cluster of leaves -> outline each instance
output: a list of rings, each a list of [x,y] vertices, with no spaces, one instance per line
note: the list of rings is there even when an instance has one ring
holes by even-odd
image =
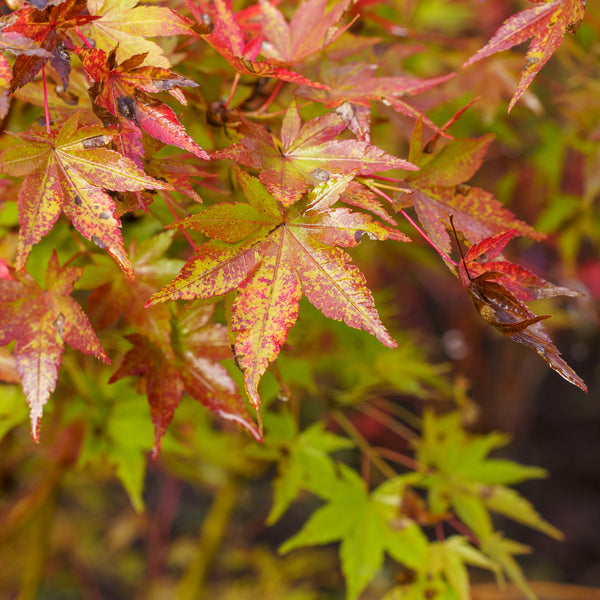
[[[109,383],[136,376],[138,389],[147,396],[154,433],[152,448],[155,459],[185,392],[221,418],[238,423],[260,442],[266,423],[265,457],[280,464],[270,522],[275,522],[304,489],[326,502],[282,549],[338,541],[349,598],[357,598],[382,565],[385,552],[413,573],[413,581],[389,597],[470,598],[465,563],[507,574],[531,595],[513,556],[524,549],[494,531],[488,511],[498,512],[552,535],[558,535],[509,485],[543,473],[486,457],[503,440],[495,435],[471,439],[454,414],[440,419],[427,412],[415,455],[415,469],[406,475],[391,475],[372,491],[351,468],[334,463],[328,453],[348,446],[348,439],[326,432],[321,423],[300,432],[288,415],[262,414],[264,376],[271,367],[283,396],[290,396],[283,349],[305,298],[326,317],[370,334],[390,350],[399,346],[382,321],[366,278],[347,253],[366,239],[406,243],[422,237],[463,284],[482,318],[504,335],[535,350],[560,376],[585,391],[587,386],[561,356],[537,316],[524,302],[576,292],[549,282],[501,255],[515,235],[541,241],[545,236],[517,217],[488,191],[468,184],[481,167],[495,136],[453,137],[450,131],[468,109],[453,109],[445,124],[435,124],[417,98],[431,98],[453,81],[453,72],[416,77],[399,71],[393,55],[411,56],[419,50],[392,37],[404,13],[383,2],[306,0],[296,6],[264,0],[235,8],[230,0],[189,0],[179,5],[140,5],[134,0],[59,0],[5,3],[0,23],[0,75],[0,115],[7,130],[1,139],[0,169],[5,210],[16,207],[0,257],[0,344],[11,345],[1,372],[5,382],[20,381],[29,406],[32,436],[38,440],[43,410],[57,386],[65,344],[108,363],[117,362]],[[463,60],[463,67],[534,37],[508,109],[512,109],[567,32],[575,32],[583,17],[582,0],[541,1],[507,19],[485,47]],[[145,445],[113,456],[136,507],[141,507],[143,463],[131,457]],[[442,383],[420,361],[410,394],[427,398]],[[461,520],[471,533],[428,542],[423,527]],[[90,422],[83,462],[101,450]],[[381,123],[413,132],[401,139],[381,137]],[[165,91],[185,109],[181,118],[166,100]],[[148,38],[179,36],[159,44]],[[86,302],[86,315],[72,294]],[[402,347],[386,364],[402,358]],[[242,375],[225,365],[230,358]],[[470,246],[463,258],[461,242]]]

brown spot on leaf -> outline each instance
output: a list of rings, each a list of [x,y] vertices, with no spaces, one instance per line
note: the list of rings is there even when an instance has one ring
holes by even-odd
[[[126,97],[117,97],[117,104],[118,110],[121,115],[127,119],[136,122],[135,109],[135,103],[133,99],[125,96]]]
[[[99,215],[99,219],[106,220],[111,218],[111,217],[110,213],[106,212],[101,212]]]
[[[80,206],[82,205],[82,201],[80,197],[81,196],[76,195],[73,200],[73,201],[76,206]]]
[[[82,144],[85,149],[92,149],[102,147],[108,143],[109,139],[106,135],[99,135],[95,136],[82,140]]]

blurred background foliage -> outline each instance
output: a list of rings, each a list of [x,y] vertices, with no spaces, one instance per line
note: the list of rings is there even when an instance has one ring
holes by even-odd
[[[589,385],[588,397],[553,374],[533,352],[505,340],[481,323],[462,288],[427,245],[364,242],[353,252],[400,347],[389,351],[367,335],[326,319],[306,303],[276,365],[262,382],[267,436],[263,448],[234,426],[214,422],[202,406],[185,397],[168,431],[158,461],[149,460],[153,434],[146,400],[129,377],[108,386],[112,369],[67,348],[58,387],[46,409],[40,445],[30,439],[26,404],[18,384],[10,379],[10,357],[0,348],[0,369],[5,375],[0,391],[0,598],[26,600],[139,600],[194,599],[333,600],[345,595],[335,544],[278,555],[277,550],[322,502],[306,492],[271,527],[266,524],[273,505],[274,462],[286,457],[281,440],[269,433],[269,415],[286,415],[299,431],[318,421],[353,443],[336,448],[335,457],[356,468],[375,485],[383,481],[368,449],[378,448],[378,459],[412,455],[425,406],[445,411],[457,406],[465,423],[475,432],[501,430],[514,439],[496,455],[549,470],[549,480],[523,482],[517,489],[566,537],[561,542],[503,519],[496,522],[499,529],[535,549],[520,560],[528,579],[600,587],[600,461],[600,338],[597,331],[600,294],[600,72],[600,7],[589,1],[585,21],[575,35],[568,36],[508,117],[505,112],[524,62],[523,46],[494,56],[461,71],[459,66],[491,37],[504,18],[527,6],[526,2],[506,0],[390,0],[360,3],[370,16],[355,23],[355,32],[385,39],[368,51],[383,75],[435,76],[456,71],[456,78],[413,99],[439,125],[475,96],[481,97],[451,129],[455,137],[474,137],[492,131],[497,137],[473,183],[493,192],[515,214],[549,236],[537,244],[523,239],[510,245],[510,258],[555,282],[582,290],[586,296],[574,302],[540,301],[538,310],[554,313],[549,328],[564,356]],[[201,108],[227,95],[228,81],[217,74],[214,55],[203,45],[195,50],[195,71],[207,71],[200,91],[192,91],[188,133],[205,148],[228,135],[223,128],[209,126]],[[380,104],[373,119],[372,139],[391,152],[405,157],[412,122]],[[27,269],[40,274],[52,246],[57,248],[62,263],[78,251],[80,241],[63,222],[33,250]],[[126,242],[147,237],[172,220],[163,203],[154,203],[147,218],[132,217],[124,229]],[[7,255],[16,243],[15,199],[1,196],[0,246]],[[363,597],[380,599],[389,588],[412,576],[387,563]],[[500,596],[478,583],[492,580],[490,573],[474,570],[473,598],[520,597],[511,587]],[[100,338],[111,357],[126,352],[129,347],[108,327]],[[11,129],[25,129],[36,114],[31,107],[11,113]],[[99,279],[78,281],[76,297],[84,307]],[[252,82],[242,80],[233,104],[241,105],[252,94]],[[543,598],[564,598],[550,585],[536,588]],[[206,204],[220,197],[221,191],[207,187],[201,191]],[[191,49],[166,41],[174,57]],[[282,108],[292,98],[283,91],[275,102]],[[340,42],[330,50],[332,58],[345,54]],[[96,253],[93,260],[100,268],[105,257]],[[176,68],[186,76],[186,58]]]

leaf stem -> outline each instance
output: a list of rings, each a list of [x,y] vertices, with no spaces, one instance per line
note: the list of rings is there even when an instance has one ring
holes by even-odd
[[[425,240],[430,245],[434,248],[444,261],[456,267],[457,263],[444,252],[426,233],[405,210],[401,208],[399,211],[405,218],[417,231]],[[365,181],[365,185],[375,193],[385,199],[393,205],[393,203],[390,197],[379,189],[374,185]]]
[[[268,98],[263,105],[259,107],[256,111],[257,115],[262,113],[265,112],[270,105],[275,99],[281,89],[282,85],[283,85],[283,81],[279,80],[277,84]]]
[[[331,414],[335,420],[340,426],[356,443],[359,448],[379,470],[384,475],[389,478],[394,478],[397,474],[384,460],[383,461],[358,430],[341,411],[336,410]]]
[[[91,43],[88,40],[83,34],[78,26],[75,26],[74,29],[79,38],[81,39],[84,44],[88,49],[92,49],[93,47]]]
[[[49,107],[48,100],[47,85],[45,67],[44,65],[41,70],[42,72],[43,91],[44,99],[44,107],[46,127],[46,131],[49,136],[51,132],[50,127]]]
[[[169,192],[165,192],[163,196],[166,204],[174,218],[176,223],[180,221],[180,219],[175,210],[173,206],[174,199]],[[199,249],[196,244],[190,236],[185,228],[182,228],[183,235],[184,235],[188,242],[195,252]]]
[[[228,108],[230,104],[237,87],[240,77],[240,73],[236,73],[229,95],[226,102],[225,103],[224,108],[226,109]]]

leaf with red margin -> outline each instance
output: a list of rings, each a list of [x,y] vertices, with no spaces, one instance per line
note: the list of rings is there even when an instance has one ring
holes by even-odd
[[[95,42],[94,47],[109,52],[116,48],[117,61],[123,61],[136,54],[147,53],[145,62],[149,65],[167,68],[171,66],[162,49],[157,43],[145,38],[162,36],[189,35],[194,34],[194,27],[191,21],[170,8],[163,6],[138,5],[138,0],[87,0],[89,13],[99,18],[89,24],[90,36]]]
[[[231,3],[224,0],[215,0],[212,17],[214,25],[212,32],[201,36],[239,73],[261,77],[270,77],[304,86],[324,88],[322,84],[314,82],[293,71],[276,66],[269,61],[256,60],[261,48],[262,37],[254,38],[247,42],[244,38],[244,34],[231,7]],[[195,10],[192,2],[186,2],[200,25],[204,25],[202,14]]]
[[[11,92],[31,81],[48,61],[60,76],[64,90],[68,87],[70,71],[70,54],[73,44],[68,35],[70,29],[82,26],[97,18],[88,14],[86,0],[66,0],[56,6],[50,6],[43,11],[32,7],[25,6],[9,17],[11,23],[2,30],[6,33],[15,32],[33,40],[45,53],[30,53],[18,55],[13,68],[13,76]]]
[[[467,290],[472,301],[482,318],[501,333],[515,341],[533,349],[543,358],[547,365],[572,384],[587,392],[587,388],[584,382],[566,362],[540,323],[552,315],[538,316],[527,308],[523,300],[562,295],[571,296],[581,296],[579,292],[553,285],[520,266],[503,260],[490,260],[498,257],[508,242],[517,233],[513,230],[483,240],[469,249],[459,267],[459,273],[462,284]]]
[[[262,15],[262,30],[266,41],[262,42],[261,51],[272,63],[283,65],[292,65],[305,62],[307,58],[321,51],[336,40],[339,36],[351,26],[352,22],[344,26],[337,26],[352,0],[343,0],[336,2],[327,13],[327,0],[306,0],[299,6],[288,24],[280,11],[267,0],[260,0],[260,8]]]
[[[135,334],[126,337],[134,346],[125,356],[122,364],[111,378],[110,383],[129,375],[138,375],[144,381],[155,432],[153,451],[154,459],[159,455],[162,440],[185,391],[221,418],[234,421],[246,428],[260,442],[262,438],[256,424],[251,418],[233,380],[225,368],[218,361],[232,358],[226,327],[209,321],[215,309],[210,306],[201,306],[186,312],[184,317],[175,321],[172,348],[160,348],[141,335]]]
[[[537,0],[531,0],[535,5],[508,18],[498,30],[489,42],[463,64],[464,68],[481,59],[524,42],[533,37],[532,41],[526,55],[526,63],[516,90],[509,104],[508,111],[509,113],[537,74],[559,46],[566,32],[575,33],[583,19],[585,8],[585,0],[552,0],[541,2]]]
[[[94,83],[89,90],[90,97],[95,106],[99,107],[98,114],[105,124],[117,121],[134,124],[153,137],[167,144],[171,144],[188,151],[200,158],[208,160],[207,153],[193,141],[170,107],[149,94],[164,91],[176,91],[181,86],[196,87],[198,84],[164,68],[152,66],[141,66],[146,57],[146,53],[134,55],[117,66],[115,48],[108,55],[101,49],[80,49],[79,53],[85,73]]]
[[[178,225],[191,228],[215,239],[203,244],[171,283],[151,297],[148,305],[175,299],[206,299],[237,290],[237,296],[232,306],[231,327],[236,336],[234,347],[238,366],[243,371],[247,393],[253,405],[258,408],[260,404],[258,384],[269,364],[274,361],[298,315],[298,304],[302,293],[328,317],[343,321],[351,327],[365,330],[374,335],[385,345],[395,348],[395,343],[381,323],[364,276],[350,261],[350,257],[339,247],[356,247],[364,235],[374,239],[408,241],[401,233],[372,220],[369,215],[351,212],[348,208],[331,208],[355,174],[351,173],[322,184],[309,193],[304,208],[295,206],[283,212],[274,198],[257,179],[239,170],[238,177],[248,203],[215,205],[182,221]]]
[[[428,154],[421,151],[420,129],[422,124],[417,124],[413,133],[409,158],[418,165],[419,171],[409,174],[404,183],[411,193],[401,193],[393,200],[396,208],[414,207],[421,223],[429,236],[444,252],[449,253],[451,248],[449,215],[453,215],[456,227],[470,243],[476,243],[492,235],[514,228],[522,235],[539,240],[545,237],[526,223],[519,220],[487,191],[463,184],[477,172],[494,137],[490,134],[477,138],[456,139],[449,142],[437,153]]]
[[[428,79],[421,79],[401,76],[391,77],[374,77],[377,66],[360,63],[339,64],[327,61],[321,64],[320,75],[324,83],[328,86],[326,90],[302,88],[294,91],[297,96],[322,103],[329,108],[339,107],[338,113],[349,123],[361,118],[360,107],[368,107],[370,103],[380,101],[398,112],[414,119],[418,119],[437,131],[437,126],[417,108],[407,103],[403,98],[426,91],[452,78],[454,74]],[[365,128],[364,123],[360,129]],[[350,127],[357,134],[354,128]]]
[[[30,408],[31,428],[33,439],[38,440],[41,419],[44,407],[55,388],[65,343],[82,352],[96,357],[110,365],[110,360],[102,348],[85,314],[77,303],[70,296],[74,284],[81,276],[83,269],[75,267],[60,267],[55,250],[48,264],[44,288],[40,287],[27,272],[16,272],[12,274],[14,279],[0,279],[0,346],[16,340],[14,351],[17,370]]]
[[[295,202],[308,190],[309,184],[316,185],[329,179],[332,175],[348,173],[354,171],[359,175],[367,175],[391,169],[416,170],[415,166],[408,162],[388,154],[376,146],[357,140],[334,140],[347,127],[339,115],[331,113],[315,118],[302,125],[296,104],[292,101],[283,120],[280,142],[263,127],[246,121],[245,125],[247,135],[234,145],[213,153],[212,158],[227,158],[260,171],[259,179],[276,198],[287,207]]]
[[[0,156],[0,169],[13,176],[26,176],[19,192],[18,201],[20,231],[17,255],[17,269],[23,269],[33,246],[52,229],[62,210],[81,234],[107,250],[129,276],[134,277],[131,264],[123,246],[119,220],[114,217],[115,202],[105,189],[124,192],[148,189],[172,189],[170,185],[151,178],[120,154],[102,147],[111,141],[104,127],[78,127],[78,113],[48,134],[45,129],[35,125],[19,136],[26,144],[7,149]]]

